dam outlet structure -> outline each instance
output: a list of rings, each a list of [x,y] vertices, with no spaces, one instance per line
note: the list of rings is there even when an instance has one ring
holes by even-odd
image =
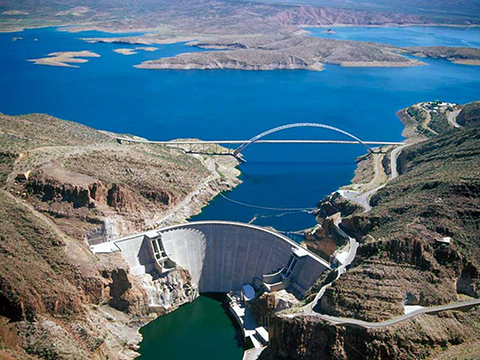
[[[177,268],[185,269],[190,273],[194,290],[198,293],[223,293],[228,294],[230,309],[242,329],[245,341],[256,350],[262,350],[268,343],[268,336],[264,328],[258,325],[247,307],[257,293],[286,290],[299,298],[311,287],[324,271],[331,268],[329,263],[301,246],[287,237],[273,230],[249,224],[225,221],[201,221],[161,228],[91,246],[93,253],[103,253],[120,252],[129,265],[132,275],[150,274],[154,277],[162,276]]]

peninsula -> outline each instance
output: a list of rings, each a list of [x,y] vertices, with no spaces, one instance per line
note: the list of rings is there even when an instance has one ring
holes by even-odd
[[[188,41],[188,45],[211,51],[188,53],[144,62],[136,66],[137,68],[152,69],[228,69],[253,70],[298,69],[320,71],[324,69],[324,64],[332,64],[347,67],[405,67],[426,65],[422,61],[404,56],[411,55],[422,58],[444,58],[456,63],[475,64],[480,60],[480,49],[472,48],[434,47],[417,47],[403,48],[368,42],[345,41],[312,37],[300,35],[266,35],[259,34],[247,36],[199,36],[198,40]],[[89,42],[98,42],[140,44],[154,44],[166,41],[163,37],[150,35],[141,37],[85,39]]]

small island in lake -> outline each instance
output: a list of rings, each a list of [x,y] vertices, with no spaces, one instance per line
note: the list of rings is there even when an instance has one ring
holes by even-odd
[[[77,67],[79,66],[69,64],[72,63],[85,63],[89,61],[84,57],[99,57],[101,56],[90,51],[79,51],[77,52],[56,52],[48,54],[48,56],[44,58],[27,60],[39,65],[44,65],[64,67]]]

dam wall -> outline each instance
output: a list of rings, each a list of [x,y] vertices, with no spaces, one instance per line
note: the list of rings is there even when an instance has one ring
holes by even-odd
[[[263,275],[276,272],[286,267],[294,251],[301,251],[304,255],[292,272],[290,278],[291,285],[302,295],[330,265],[322,259],[307,251],[290,239],[274,231],[252,225],[233,222],[207,221],[203,222],[194,222],[160,229],[113,241],[109,244],[92,245],[93,252],[102,252],[102,245],[105,251],[109,246],[110,251],[116,251],[120,250],[131,268],[132,273],[139,274],[152,271],[155,267],[155,257],[149,249],[149,241],[156,239],[164,254],[178,266],[188,270],[192,276],[194,285],[202,292],[228,292],[239,289],[244,283],[250,283],[256,277],[261,279]]]

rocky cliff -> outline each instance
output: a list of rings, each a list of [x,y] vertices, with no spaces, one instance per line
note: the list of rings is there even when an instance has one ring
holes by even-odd
[[[315,310],[321,313],[376,322],[404,315],[406,305],[429,306],[480,297],[480,254],[479,250],[480,206],[480,130],[472,125],[468,128],[447,130],[442,134],[404,149],[399,159],[399,176],[377,192],[370,201],[373,210],[367,213],[353,213],[344,217],[340,226],[360,242],[356,258],[348,270],[326,290]],[[359,359],[368,358],[419,359],[456,354],[466,359],[470,353],[478,355],[480,347],[480,310],[476,309],[466,313],[452,312],[418,317],[386,328],[365,330],[348,326],[336,326],[312,316],[294,316],[285,314],[275,317],[270,328],[271,343],[264,357],[270,359]],[[328,198],[321,206],[330,203]]]
[[[204,205],[219,191],[236,185],[236,162],[233,158],[207,159],[197,155],[188,155],[181,151],[156,146],[119,144],[109,135],[90,128],[44,115],[35,114],[17,117],[0,115],[0,166],[2,187],[0,191],[0,358],[33,359],[132,359],[141,337],[138,330],[141,325],[194,299],[197,295],[192,287],[190,274],[182,268],[154,278],[150,275],[134,276],[120,254],[96,255],[91,253],[87,244],[146,229],[158,223],[183,221]]]
[[[420,359],[429,356],[434,358],[449,347],[461,344],[474,350],[470,354],[474,358],[479,355],[478,348],[480,341],[471,339],[478,339],[478,323],[480,319],[480,310],[471,310],[468,314],[447,312],[437,316],[424,315],[384,329],[365,329],[337,326],[327,323],[315,317],[301,316],[294,317],[278,316],[271,320],[270,341],[269,346],[259,359],[266,360],[277,360],[286,359],[290,360],[323,359],[341,360],[348,359],[393,359],[397,360]],[[456,353],[461,356],[451,358],[470,358],[466,352],[463,357],[461,351],[457,346]]]

